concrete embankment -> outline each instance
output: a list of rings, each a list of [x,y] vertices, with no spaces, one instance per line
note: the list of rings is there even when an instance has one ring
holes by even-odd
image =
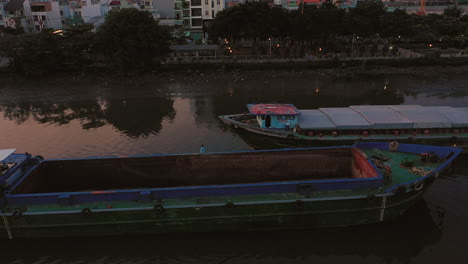
[[[434,58],[415,57],[409,58],[349,58],[345,59],[335,58],[315,60],[308,60],[301,58],[295,58],[279,60],[271,59],[266,58],[262,60],[239,60],[234,57],[228,59],[209,62],[196,60],[179,63],[162,63],[160,69],[164,71],[199,70],[210,69],[233,70],[231,69],[246,70],[280,70],[303,69],[324,69],[339,68],[337,69],[358,68],[365,69],[375,67],[394,67],[398,68],[428,66],[457,66],[468,65],[468,57]]]

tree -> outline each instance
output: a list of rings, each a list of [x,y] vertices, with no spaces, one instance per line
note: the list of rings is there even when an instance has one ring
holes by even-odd
[[[62,61],[63,66],[69,69],[78,70],[84,70],[83,67],[92,63],[92,60],[90,52],[95,35],[96,34],[90,31],[95,27],[89,24],[77,24],[68,27],[68,29],[56,32],[58,34],[62,36],[60,39],[60,44],[64,61]]]
[[[142,11],[132,8],[125,8],[118,10],[113,10],[109,12],[103,24],[98,30],[94,47],[94,51],[103,55],[106,62],[113,66],[120,72],[141,71],[148,71],[152,69],[160,59],[168,53],[170,36],[169,32],[165,27],[159,26],[148,11]]]
[[[21,74],[35,76],[44,75],[53,72],[57,69],[60,69],[63,61],[63,50],[60,44],[61,36],[53,34],[51,30],[46,30],[42,32],[34,34],[23,34],[9,39],[4,42],[0,43],[0,55],[10,58],[10,69],[15,72]]]
[[[367,0],[363,1],[359,1],[355,8],[351,8],[347,14],[347,20],[352,30],[360,35],[366,36],[378,33],[381,31],[380,24],[380,19],[386,12],[384,4],[379,0]]]
[[[270,8],[267,3],[263,1],[257,2],[248,2],[224,10],[218,13],[211,27],[210,36],[216,39],[219,38],[227,38],[230,40],[235,42],[241,39],[248,39],[252,40],[255,46],[257,40],[265,40],[273,36],[282,36],[287,28],[287,14],[285,11],[278,8]],[[283,21],[278,19],[284,19]]]
[[[451,7],[447,7],[443,12],[443,16],[444,16],[450,19],[455,20],[459,19],[460,18],[463,11],[463,10],[457,7],[458,6],[453,6]]]
[[[381,35],[387,37],[393,38],[394,39],[400,36],[406,37],[411,36],[410,16],[406,12],[405,10],[400,9],[396,9],[392,12],[387,12],[380,18],[381,30]]]
[[[273,37],[281,39],[287,37],[290,28],[289,17],[289,13],[284,8],[278,7],[272,7],[270,11],[271,35]]]
[[[20,74],[32,76],[34,75],[38,76],[65,70],[82,70],[84,66],[91,63],[91,58],[89,55],[89,50],[91,46],[94,33],[90,32],[93,27],[83,26],[75,29],[75,31],[65,30],[56,31],[48,29],[38,33],[15,35],[7,34],[8,38],[0,38],[0,56],[11,58],[10,69],[15,72]]]

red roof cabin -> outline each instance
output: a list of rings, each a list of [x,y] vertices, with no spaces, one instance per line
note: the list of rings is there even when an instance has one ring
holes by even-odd
[[[290,104],[248,104],[247,106],[251,115],[256,116],[258,122],[261,128],[285,129],[288,130],[295,127],[297,125],[300,113],[298,109],[294,105]]]

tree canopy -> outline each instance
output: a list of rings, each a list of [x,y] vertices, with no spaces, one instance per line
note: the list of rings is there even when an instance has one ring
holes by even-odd
[[[113,10],[107,14],[105,22],[99,27],[97,32],[93,50],[103,55],[105,61],[116,69],[122,72],[137,71],[147,71],[153,69],[159,58],[163,57],[169,50],[169,46],[170,34],[166,28],[159,26],[148,11],[142,11],[132,8],[126,8],[118,10]]]
[[[49,29],[36,34],[32,33],[18,35],[14,35],[9,38],[0,40],[0,55],[11,59],[10,66],[11,70],[17,73],[27,75],[43,75],[54,72],[58,70],[75,69],[79,69],[84,65],[89,63],[90,59],[88,53],[94,35],[89,30],[77,32],[58,33],[53,30]]]
[[[320,42],[325,43],[330,38],[338,36],[347,36],[356,35],[364,37],[380,37],[394,39],[404,38],[419,41],[433,41],[442,38],[457,38],[468,33],[468,15],[461,16],[461,9],[454,7],[450,7],[444,10],[443,14],[434,14],[425,15],[408,14],[405,10],[397,9],[389,12],[380,0],[364,0],[357,3],[356,7],[347,9],[339,8],[330,1],[323,2],[320,7],[313,5],[300,6],[297,10],[288,11],[279,7],[270,7],[264,2],[250,2],[226,9],[219,13],[214,20],[209,35],[214,39],[221,38],[227,38],[233,42],[241,39],[264,40],[273,37],[280,39],[286,39],[300,43],[311,42]]]

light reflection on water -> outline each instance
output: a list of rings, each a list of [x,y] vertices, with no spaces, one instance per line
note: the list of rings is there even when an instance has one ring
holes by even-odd
[[[193,77],[174,81],[141,83],[138,88],[92,84],[76,84],[65,87],[53,86],[34,87],[26,83],[1,89],[0,106],[1,148],[17,148],[19,152],[28,152],[50,158],[120,155],[137,155],[157,153],[180,153],[197,152],[203,143],[209,151],[249,150],[249,146],[238,136],[223,126],[216,116],[244,112],[247,103],[266,102],[294,103],[299,109],[367,104],[408,104],[468,106],[467,80],[417,80],[404,77],[376,78],[361,80],[331,80],[300,77],[289,78],[214,78]],[[261,232],[242,232],[215,234],[186,234],[133,237],[2,241],[1,263],[186,263],[301,263],[322,262],[341,263],[348,261],[363,263],[426,263],[441,262],[468,263],[468,254],[460,248],[468,243],[468,214],[467,209],[468,166],[467,157],[462,157],[454,177],[438,180],[420,203],[397,221],[381,225],[341,228]]]

